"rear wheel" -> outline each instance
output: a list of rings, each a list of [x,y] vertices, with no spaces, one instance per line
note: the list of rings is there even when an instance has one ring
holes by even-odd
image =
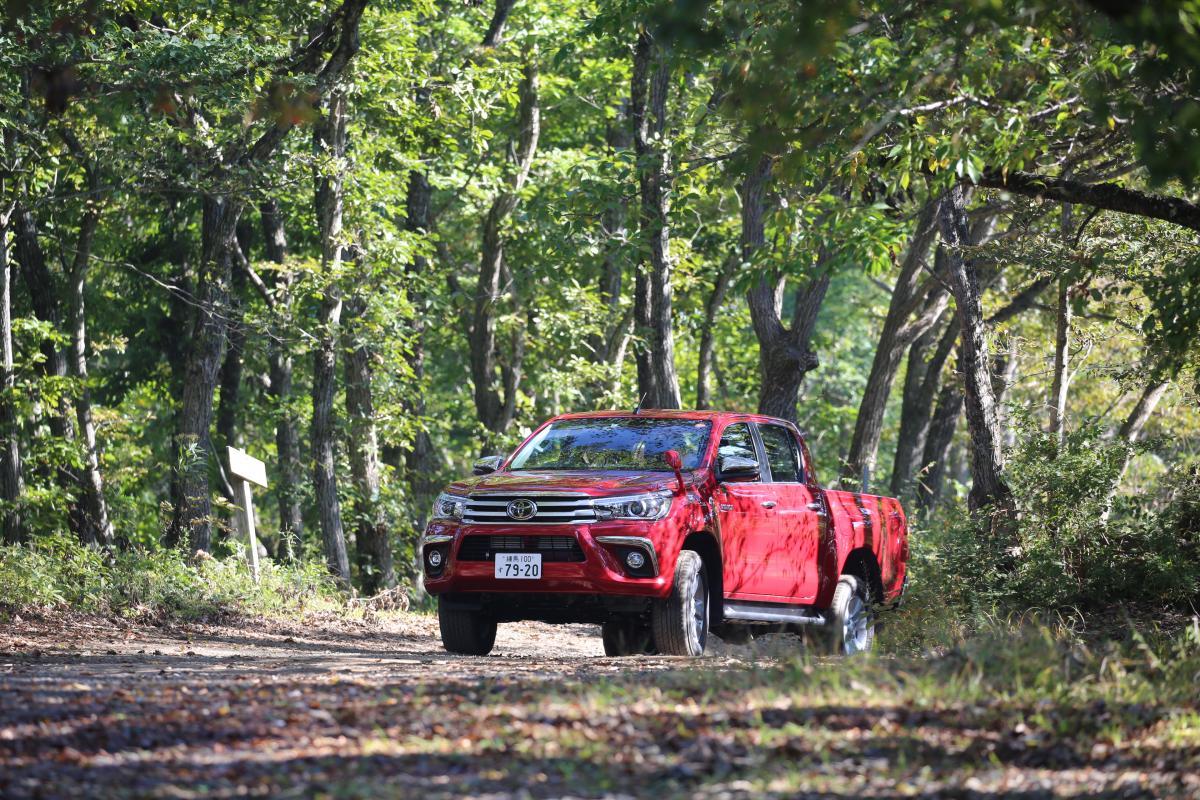
[[[853,575],[842,575],[836,587],[825,634],[825,646],[831,654],[852,655],[869,651],[873,648],[876,624],[869,581]]]
[[[653,654],[654,650],[652,632],[649,625],[637,618],[612,620],[602,625],[602,636],[605,655],[612,657]]]
[[[697,656],[703,654],[708,633],[710,604],[708,582],[701,556],[693,550],[682,550],[677,561],[672,589],[667,598],[655,601],[651,616],[654,641],[659,651],[666,655],[678,655]]]
[[[493,648],[497,631],[497,621],[482,617],[478,612],[449,608],[439,600],[438,613],[441,637],[444,648],[449,652],[466,655],[487,655]]]

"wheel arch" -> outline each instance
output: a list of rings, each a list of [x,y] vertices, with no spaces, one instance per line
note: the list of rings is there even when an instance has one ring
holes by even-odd
[[[882,602],[884,594],[881,568],[873,551],[866,547],[860,547],[853,550],[848,554],[841,571],[842,575],[850,574],[865,580],[869,583],[874,602]]]
[[[712,611],[710,615],[710,626],[719,625],[724,618],[723,593],[723,568],[720,545],[715,535],[708,530],[692,532],[685,538],[681,549],[696,551],[702,557],[709,589],[709,600]]]

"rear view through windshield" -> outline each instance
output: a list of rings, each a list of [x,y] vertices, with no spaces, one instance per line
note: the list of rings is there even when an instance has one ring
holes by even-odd
[[[679,451],[684,469],[696,469],[700,464],[711,427],[708,421],[673,420],[629,417],[564,420],[552,423],[526,444],[513,459],[509,469],[670,471],[663,454],[669,450]]]

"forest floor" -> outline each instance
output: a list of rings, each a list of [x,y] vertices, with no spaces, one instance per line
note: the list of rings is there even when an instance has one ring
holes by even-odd
[[[1156,702],[1142,698],[1001,690],[931,665],[927,674],[885,659],[850,668],[837,661],[788,659],[798,645],[789,637],[770,637],[751,647],[716,646],[717,654],[697,660],[656,657],[605,659],[595,626],[554,627],[532,623],[502,626],[495,652],[485,659],[450,656],[440,648],[435,618],[415,613],[351,621],[332,616],[296,622],[250,619],[217,625],[140,626],[122,621],[70,615],[15,617],[0,625],[0,797],[634,797],[819,797],[940,795],[957,797],[1200,796],[1200,708],[1195,701]]]

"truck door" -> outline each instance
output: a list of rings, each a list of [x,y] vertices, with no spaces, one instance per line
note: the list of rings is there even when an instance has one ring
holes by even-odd
[[[721,532],[723,552],[723,581],[726,596],[737,599],[781,602],[783,598],[769,594],[768,588],[774,584],[769,574],[770,538],[764,531],[774,518],[767,515],[778,502],[771,484],[763,482],[767,471],[750,423],[737,421],[726,426],[719,442],[716,465],[718,485],[714,495]],[[724,475],[720,469],[722,459],[748,459],[759,464],[755,475]]]
[[[758,423],[758,429],[777,505],[768,512],[773,516],[765,530],[771,541],[762,544],[769,551],[768,572],[771,594],[785,597],[794,602],[809,603],[815,601],[818,585],[818,563],[820,558],[822,507],[806,481],[796,438],[789,428],[779,424]]]

